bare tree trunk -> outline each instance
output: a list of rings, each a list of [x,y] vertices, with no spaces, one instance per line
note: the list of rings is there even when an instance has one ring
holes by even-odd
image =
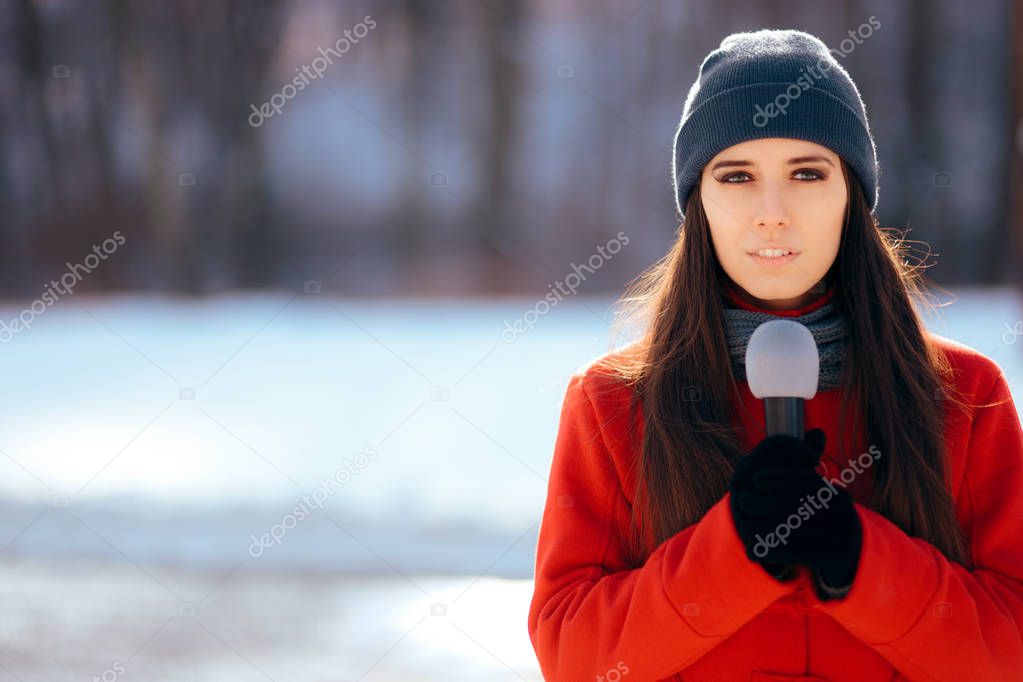
[[[1011,44],[1011,106],[1009,170],[1009,180],[1008,187],[1010,208],[1004,234],[999,234],[997,240],[993,240],[991,246],[992,257],[1005,264],[1004,255],[1007,251],[1011,256],[1012,266],[1007,269],[1015,275],[1015,285],[1023,291],[1023,268],[1019,267],[1023,260],[1023,43],[1018,34],[1023,28],[1023,0],[1010,0],[1012,4],[1008,30],[1014,38],[1010,40]]]
[[[19,0],[17,7],[17,29],[21,37],[19,54],[20,70],[22,76],[23,90],[37,119],[37,128],[45,159],[45,169],[52,191],[53,202],[59,207],[62,203],[64,196],[60,165],[60,154],[57,148],[56,135],[51,115],[45,99],[45,86],[52,74],[46,72],[46,65],[44,59],[43,31],[35,3],[30,0]],[[46,204],[52,202],[40,202]]]
[[[512,156],[518,123],[516,113],[523,93],[520,84],[524,76],[521,65],[514,57],[520,38],[513,27],[521,23],[524,12],[523,0],[506,0],[500,4],[501,16],[492,11],[484,11],[484,43],[487,51],[486,58],[489,90],[487,94],[488,130],[493,131],[481,150],[483,179],[477,206],[486,213],[497,229],[483,222],[475,235],[477,256],[485,267],[480,271],[485,279],[479,282],[481,290],[505,290],[510,283],[507,279],[515,268],[508,267],[508,256],[503,253],[500,244],[505,244],[507,248],[518,248],[509,244],[504,234],[514,237],[518,233],[512,213],[510,200],[515,190],[510,161]]]
[[[937,252],[956,252],[956,234],[950,230],[945,218],[946,212],[939,209],[946,198],[939,193],[952,188],[945,185],[937,186],[936,169],[931,167],[930,160],[941,158],[942,148],[934,104],[934,99],[940,91],[935,71],[933,47],[938,42],[938,26],[941,3],[931,3],[924,0],[911,0],[906,9],[908,16],[915,18],[908,25],[907,71],[906,96],[907,115],[912,124],[909,129],[912,140],[909,150],[926,150],[921,154],[905,161],[909,177],[921,177],[927,182],[935,183],[935,187],[922,198],[915,196],[908,208],[911,215],[916,216],[914,223],[926,224],[930,230],[928,240]],[[945,280],[958,281],[965,267],[950,259],[942,269]],[[918,238],[917,234],[910,233],[910,238]]]
[[[437,29],[427,0],[403,0],[400,9],[406,28],[409,43],[405,74],[400,92],[400,105],[407,148],[419,156],[428,145],[428,120],[435,102],[434,91],[436,86],[434,65],[442,58],[440,51],[444,48],[436,38]],[[392,258],[400,262],[402,270],[413,274],[417,271],[424,257],[423,248],[428,241],[428,224],[417,202],[407,205],[393,218],[394,226],[389,244]],[[399,196],[401,200],[414,195],[416,189],[428,181],[433,189],[442,190],[449,178],[426,178],[432,171],[423,167],[421,161],[410,154],[403,166],[403,179]]]
[[[243,9],[232,3],[227,10],[228,24],[225,40],[226,48],[216,51],[225,89],[219,99],[211,92],[204,98],[211,103],[207,108],[221,144],[230,144],[226,152],[225,173],[218,174],[216,198],[227,212],[225,231],[232,254],[214,254],[217,260],[235,264],[233,283],[250,289],[274,285],[279,264],[277,252],[281,247],[277,219],[272,210],[261,133],[247,124],[248,105],[259,100],[267,71],[276,52],[276,42],[267,38],[266,27],[281,25],[284,20],[281,3],[276,0],[264,0],[260,2],[246,2]]]
[[[144,203],[148,210],[145,225],[148,231],[149,252],[144,256],[150,265],[146,272],[146,288],[194,292],[195,243],[189,221],[186,193],[188,181],[164,155],[173,113],[165,95],[171,89],[156,60],[145,58],[146,50],[160,54],[165,47],[147,16],[136,19],[125,34],[124,55],[128,83],[126,87],[134,93],[134,99],[141,112],[140,116],[146,123],[141,134],[145,135],[143,189]],[[176,30],[173,25],[163,29]]]

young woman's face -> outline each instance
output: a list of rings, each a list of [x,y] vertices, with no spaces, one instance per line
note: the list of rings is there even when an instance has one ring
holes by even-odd
[[[702,199],[716,255],[726,273],[748,300],[766,309],[781,310],[801,307],[824,292],[816,285],[823,279],[837,256],[848,200],[848,194],[840,158],[828,148],[811,142],[787,138],[762,138],[733,145],[717,154],[703,169],[700,186]],[[756,255],[761,249],[775,249],[793,252],[790,256],[776,258]]]

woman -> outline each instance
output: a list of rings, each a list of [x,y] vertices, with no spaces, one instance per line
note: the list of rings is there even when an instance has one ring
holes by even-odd
[[[876,227],[877,162],[864,107],[856,86],[818,38],[798,31],[767,30],[729,35],[704,61],[689,93],[676,137],[673,175],[682,225],[673,249],[635,284],[625,299],[648,325],[639,341],[597,359],[571,376],[565,395],[536,555],[535,585],[527,629],[547,681],[618,680],[1023,680],[1023,430],[999,365],[973,349],[925,330],[910,300],[920,292],[918,273],[904,259],[904,245]],[[749,335],[761,322],[782,317],[796,319],[814,334],[822,359],[818,393],[805,403],[806,439],[765,435],[763,409],[746,384],[742,361]]]

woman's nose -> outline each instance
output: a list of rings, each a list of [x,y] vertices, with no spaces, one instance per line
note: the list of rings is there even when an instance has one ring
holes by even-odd
[[[788,227],[789,219],[784,200],[776,190],[768,190],[764,192],[758,212],[756,216],[756,227],[760,230],[771,230]]]

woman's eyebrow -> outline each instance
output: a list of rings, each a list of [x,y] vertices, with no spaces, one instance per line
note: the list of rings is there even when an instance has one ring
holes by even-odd
[[[788,161],[789,165],[795,164],[813,162],[825,162],[833,167],[834,165],[827,157],[816,155],[809,156],[806,156],[793,158]]]
[[[789,165],[812,162],[825,162],[833,167],[834,165],[827,157],[821,156],[803,156],[790,159],[788,162]],[[712,166],[711,171],[724,167],[746,166],[750,166],[754,165],[752,161],[746,160],[723,160],[716,163]]]

